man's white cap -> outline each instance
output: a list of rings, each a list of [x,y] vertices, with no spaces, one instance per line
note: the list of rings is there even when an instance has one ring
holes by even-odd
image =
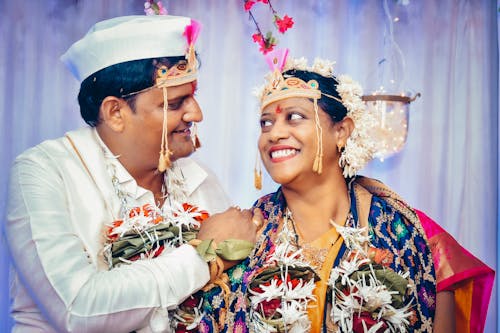
[[[183,35],[185,29],[191,22],[190,18],[178,16],[161,15],[147,16],[128,16],[118,17],[96,23],[83,38],[72,45],[61,58],[73,75],[81,82],[95,72],[115,64],[135,60],[162,57],[184,56],[188,47],[186,39]]]

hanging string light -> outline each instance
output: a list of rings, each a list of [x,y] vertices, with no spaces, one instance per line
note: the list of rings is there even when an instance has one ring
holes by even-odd
[[[376,88],[369,94],[362,97],[366,104],[369,111],[373,113],[377,120],[377,123],[373,130],[373,134],[377,147],[374,157],[383,160],[401,151],[406,143],[409,123],[409,104],[421,95],[418,93],[412,97],[402,89],[405,77],[405,61],[403,53],[394,38],[394,23],[400,21],[398,17],[393,18],[389,9],[388,1],[384,0],[383,3],[387,24],[386,31],[384,37],[384,58],[378,62],[377,71],[377,80]]]

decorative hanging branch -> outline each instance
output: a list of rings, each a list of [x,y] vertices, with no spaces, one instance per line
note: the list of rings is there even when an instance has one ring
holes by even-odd
[[[252,9],[255,4],[259,2],[268,6],[271,11],[273,15],[273,23],[275,27],[280,33],[284,34],[288,29],[292,28],[294,23],[293,19],[286,14],[282,17],[279,15],[272,5],[271,0],[244,0],[244,8],[249,14],[249,18],[252,20],[256,27],[257,32],[252,35],[252,40],[260,46],[259,51],[265,54],[273,50],[278,42],[277,38],[273,35],[272,31],[267,31],[265,35],[263,33],[256,19],[252,12]]]

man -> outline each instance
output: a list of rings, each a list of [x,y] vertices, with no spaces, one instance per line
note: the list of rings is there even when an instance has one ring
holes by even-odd
[[[14,271],[12,285],[12,314],[15,320],[14,332],[128,332],[147,327],[157,314],[178,304],[209,281],[210,275],[207,264],[190,244],[166,251],[149,260],[139,260],[111,269],[103,254],[106,243],[105,227],[128,218],[134,210],[143,207],[157,207],[162,212],[187,202],[211,213],[222,212],[228,205],[225,195],[214,177],[188,157],[193,151],[195,141],[191,136],[192,124],[202,120],[202,114],[195,98],[197,65],[193,50],[199,26],[188,18],[168,16],[128,16],[100,22],[68,50],[62,59],[81,83],[79,101],[82,117],[91,127],[67,133],[63,138],[44,142],[26,151],[16,159],[11,176],[6,233],[13,260]],[[213,215],[202,224],[197,237],[201,240],[214,240],[216,244],[227,239],[238,239],[254,242],[260,216],[252,218],[252,212],[232,208],[224,213]],[[223,261],[225,269],[235,262]]]

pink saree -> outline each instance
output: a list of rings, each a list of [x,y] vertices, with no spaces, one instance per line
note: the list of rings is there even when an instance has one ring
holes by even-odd
[[[427,236],[433,256],[436,273],[437,283],[437,291],[454,291],[455,297],[455,302],[456,324],[457,332],[466,333],[479,333],[483,332],[488,307],[493,285],[495,272],[489,267],[483,263],[464,248],[449,234],[436,223],[422,212],[417,210],[416,211]]]

